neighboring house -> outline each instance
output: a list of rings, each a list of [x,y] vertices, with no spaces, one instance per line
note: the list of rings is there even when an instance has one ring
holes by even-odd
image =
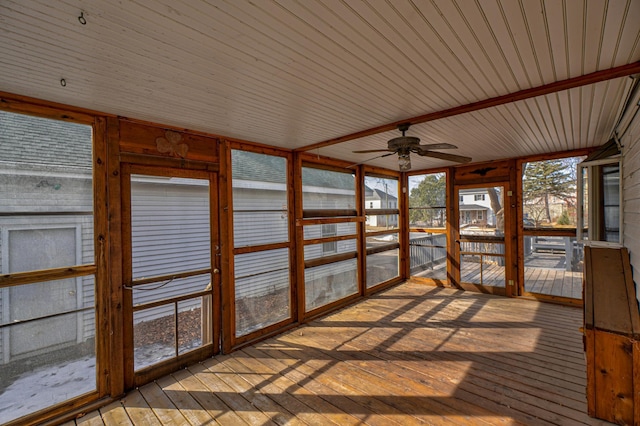
[[[555,222],[566,212],[572,224],[576,224],[576,214],[577,196],[562,198],[553,195],[549,195],[548,199],[549,211],[551,222]],[[527,218],[536,222],[533,225],[548,221],[544,198],[540,197],[535,199],[527,199],[523,200],[523,211]]]
[[[7,274],[33,270],[94,263],[93,232],[92,147],[90,126],[0,112],[0,274]],[[83,310],[94,306],[94,284],[92,276],[59,280],[51,284],[37,283],[0,289],[0,323],[8,326],[0,328],[0,364],[40,353],[50,348],[81,343],[95,336],[95,323],[93,309]],[[74,311],[78,313],[41,320],[33,319],[50,313]]]
[[[491,208],[490,198],[486,190],[480,188],[478,189],[464,189],[459,191],[459,202],[460,226],[472,225],[485,226],[496,226],[495,214]]]
[[[371,188],[365,185],[365,210],[382,209],[398,209],[398,199],[389,193],[377,188]],[[371,227],[394,228],[398,226],[398,215],[367,215],[366,220],[366,225]]]

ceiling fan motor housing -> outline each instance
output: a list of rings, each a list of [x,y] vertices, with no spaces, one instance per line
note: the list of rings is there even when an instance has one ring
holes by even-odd
[[[420,141],[419,137],[401,136],[392,139],[388,141],[388,149],[393,151],[400,150],[404,151],[405,150],[409,150],[414,147],[419,145]]]

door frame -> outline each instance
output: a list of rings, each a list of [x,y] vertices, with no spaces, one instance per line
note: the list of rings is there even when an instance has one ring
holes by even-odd
[[[491,180],[490,182],[480,179],[476,181],[469,181],[454,184],[452,196],[453,200],[452,207],[452,239],[453,269],[452,277],[454,286],[462,289],[502,295],[509,297],[516,297],[520,294],[517,282],[517,237],[515,226],[516,214],[515,216],[516,197],[509,179]],[[504,239],[505,287],[495,287],[461,282],[460,213],[460,189],[468,189],[494,187],[504,187],[502,203],[504,226]]]
[[[125,390],[144,384],[191,364],[211,357],[220,353],[221,329],[221,286],[220,261],[219,200],[219,177],[217,172],[213,171],[188,169],[172,167],[163,167],[134,163],[121,163],[122,168],[121,179],[122,255],[123,305],[123,336],[124,376]],[[136,372],[134,366],[133,315],[133,292],[130,286],[132,278],[131,196],[131,177],[134,173],[152,176],[203,179],[209,182],[210,247],[211,301],[212,311],[210,329],[212,333],[212,342],[201,347],[142,369]],[[203,329],[207,328],[203,323]]]

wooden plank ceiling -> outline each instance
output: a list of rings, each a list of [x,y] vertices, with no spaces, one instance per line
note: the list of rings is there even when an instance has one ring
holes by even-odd
[[[640,1],[634,0],[392,0],[240,0],[197,2],[186,0],[124,1],[95,0],[1,0],[0,5],[0,90],[120,115],[287,148],[295,149],[395,122],[638,62],[640,58]],[[608,140],[632,80],[627,76],[415,125],[408,132],[426,142],[450,142],[460,147],[453,152],[481,161],[600,145]],[[373,156],[350,152],[357,149],[386,148],[386,141],[400,133],[389,131],[313,150],[312,152],[358,163]],[[451,162],[413,156],[414,169],[447,165]],[[397,169],[395,156],[370,161],[373,165]]]

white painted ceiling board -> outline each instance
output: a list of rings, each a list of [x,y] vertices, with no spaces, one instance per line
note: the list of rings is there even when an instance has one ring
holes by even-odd
[[[406,2],[397,2],[393,5],[409,23],[416,38],[416,47],[424,58],[430,65],[427,75],[433,76],[433,83],[437,89],[446,91],[445,101],[440,104],[445,108],[455,105],[452,99],[456,100],[460,103],[468,103],[476,100],[478,96],[473,96],[473,90],[480,91],[484,89],[473,80],[472,68],[467,64],[455,53],[465,47],[452,29],[450,24],[444,19],[430,2],[422,2],[418,4]],[[480,92],[484,99],[484,94]]]
[[[640,60],[640,1],[479,0],[475,1],[347,0],[216,0],[195,2],[184,0],[59,0],[1,0],[0,5],[0,90],[149,121],[292,149],[418,116]],[[423,143],[450,142],[459,146],[458,154],[491,159],[597,145],[606,141],[625,93],[618,81],[575,89],[411,127],[409,133],[423,138]],[[352,154],[352,150],[385,147],[387,140],[400,134],[394,131],[321,149],[321,154],[356,162],[369,158],[368,154]],[[417,157],[413,166],[435,167],[452,163]],[[392,156],[370,163],[397,169],[397,159]],[[87,18],[87,26],[77,22],[80,11]],[[67,79],[67,87],[60,86],[60,78]]]
[[[602,82],[588,88],[581,87],[460,115],[412,126],[406,134],[421,138],[421,144],[443,142],[455,144],[459,149],[443,151],[472,157],[474,161],[482,161],[572,150],[604,144],[610,136],[611,123],[617,115],[616,109],[612,107],[628,88],[628,77]],[[318,154],[328,156],[332,153],[355,163],[377,156],[377,154],[354,154],[350,151],[361,149],[385,149],[387,140],[399,135],[399,131],[391,131],[319,149]],[[582,112],[582,99],[586,96],[591,96],[590,92],[596,92],[596,103],[602,106],[590,108],[586,114]],[[367,164],[393,168],[398,158],[394,156],[371,160]],[[433,161],[411,154],[413,168]],[[591,132],[592,144],[585,144],[582,138],[583,132]],[[441,165],[452,165],[452,162],[440,162]]]
[[[499,46],[501,59],[508,65],[508,70],[510,79],[509,92],[519,91],[528,86],[522,82],[528,82],[526,71],[521,57],[519,53],[514,39],[514,35],[506,18],[505,11],[500,2],[493,0],[484,0],[479,3],[489,22],[489,29],[492,31],[495,43]]]
[[[569,78],[570,74],[568,68],[568,54],[567,45],[568,41],[567,32],[567,25],[565,13],[566,2],[548,2],[543,5],[545,5],[546,30],[548,33],[548,45],[553,66],[554,74],[554,80],[563,80]]]
[[[461,2],[457,5],[463,10],[465,27],[459,28],[469,32],[473,39],[473,44],[469,44],[470,53],[471,51],[480,70],[486,72],[487,78],[487,82],[478,82],[480,86],[487,87],[492,87],[493,91],[489,93],[489,97],[494,97],[506,92],[514,92],[518,90],[512,78],[513,74],[510,66],[506,61],[502,50],[497,42],[496,36],[486,14],[483,9],[473,2]]]
[[[599,64],[601,55],[603,27],[607,11],[606,7],[608,2],[600,0],[586,3],[586,26],[582,34],[584,42],[583,49],[585,55],[583,64],[582,73],[586,73],[586,70],[595,69],[600,69]]]
[[[628,18],[635,19],[627,16],[629,9],[629,3],[623,2],[618,2],[612,1],[609,5],[605,19],[604,29],[602,37],[603,54],[599,65],[599,69],[606,69],[625,62],[617,62],[618,54],[622,38],[622,34],[620,30],[620,23],[625,22]],[[640,16],[635,16],[636,25],[640,17]],[[623,61],[627,58],[621,58]]]
[[[569,77],[577,77],[584,73],[583,61],[584,57],[585,23],[585,13],[586,5],[581,2],[572,2],[569,6],[565,6],[566,10],[565,14],[567,22],[566,23],[567,49],[569,72]]]

